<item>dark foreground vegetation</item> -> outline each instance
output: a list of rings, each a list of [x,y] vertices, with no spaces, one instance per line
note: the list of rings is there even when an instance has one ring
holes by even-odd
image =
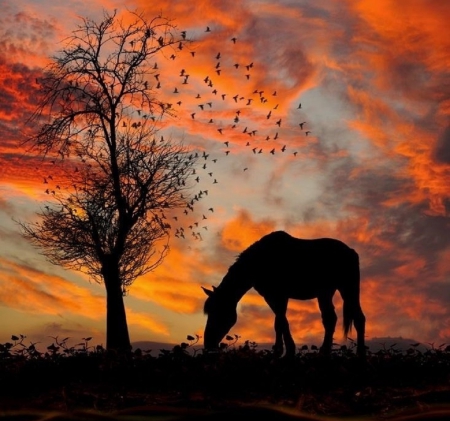
[[[243,411],[237,419],[247,419],[259,416],[245,411],[268,411],[267,406],[301,414],[306,417],[359,417],[358,419],[385,419],[408,410],[418,414],[450,403],[450,347],[431,348],[421,352],[415,343],[404,353],[392,347],[373,353],[369,351],[365,360],[358,358],[352,348],[337,346],[330,356],[321,355],[316,347],[300,347],[294,359],[276,359],[271,351],[259,349],[257,344],[247,341],[240,345],[232,342],[217,353],[207,353],[195,343],[198,339],[188,336],[188,341],[168,350],[143,351],[135,348],[129,355],[119,355],[107,351],[100,346],[90,346],[91,338],[84,338],[79,344],[70,347],[58,338],[43,351],[32,344],[26,345],[24,336],[13,336],[10,342],[0,345],[0,419],[21,419],[34,420],[44,412],[48,418],[49,411],[74,415],[79,411],[95,411],[89,416],[116,416],[123,420],[184,419],[189,415],[198,419],[213,413],[215,419],[221,419],[216,413],[228,412],[226,419],[237,417],[228,411],[235,410]],[[290,419],[291,415],[279,413],[280,419]],[[14,414],[19,414],[26,418],[14,418]],[[450,409],[444,413],[450,417]]]

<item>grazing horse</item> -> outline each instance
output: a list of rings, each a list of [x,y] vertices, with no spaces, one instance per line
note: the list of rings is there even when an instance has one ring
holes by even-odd
[[[228,271],[219,286],[211,290],[201,287],[208,296],[204,304],[204,313],[208,316],[204,334],[204,346],[206,350],[215,349],[237,320],[237,304],[246,292],[253,287],[265,300],[276,316],[274,326],[276,338],[273,350],[277,356],[283,355],[283,341],[286,348],[286,356],[294,356],[296,348],[291,334],[286,314],[289,299],[308,300],[317,298],[325,333],[320,352],[331,353],[337,318],[333,303],[333,297],[337,289],[343,300],[343,327],[345,339],[354,323],[357,334],[357,353],[364,356],[366,350],[364,337],[365,333],[365,318],[360,305],[360,280],[359,257],[355,251],[339,240],[329,238],[311,239],[296,238],[283,231],[277,231],[264,236],[241,253]]]

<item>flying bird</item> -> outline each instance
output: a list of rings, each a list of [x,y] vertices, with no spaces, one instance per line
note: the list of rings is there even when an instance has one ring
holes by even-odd
[[[303,130],[303,125],[307,123],[305,122],[301,122],[303,123],[299,123],[300,128]]]

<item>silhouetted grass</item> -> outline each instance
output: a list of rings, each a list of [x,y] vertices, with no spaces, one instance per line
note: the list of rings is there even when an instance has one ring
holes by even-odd
[[[191,408],[221,408],[240,403],[266,403],[298,408],[312,414],[335,415],[379,414],[420,404],[449,403],[450,348],[432,348],[421,353],[415,343],[404,353],[392,347],[373,353],[368,351],[366,360],[359,358],[351,347],[337,346],[329,356],[321,355],[316,347],[301,346],[293,359],[277,359],[270,350],[260,349],[256,343],[247,341],[239,345],[236,337],[227,337],[229,343],[216,353],[208,353],[196,344],[198,337],[187,336],[188,341],[168,350],[144,351],[137,349],[125,356],[106,351],[102,346],[90,346],[91,338],[83,338],[79,344],[69,347],[66,339],[57,339],[42,352],[34,344],[25,345],[25,336],[12,336],[11,342],[0,344],[0,392],[2,408],[18,409],[22,406],[59,410],[92,409],[111,411],[143,405],[167,405]]]

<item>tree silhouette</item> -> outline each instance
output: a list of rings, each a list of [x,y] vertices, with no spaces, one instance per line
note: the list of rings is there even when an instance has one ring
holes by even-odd
[[[125,351],[131,349],[123,296],[135,279],[157,267],[167,254],[170,226],[164,216],[163,210],[185,206],[190,197],[190,180],[198,155],[190,152],[182,143],[156,136],[161,121],[166,114],[173,114],[171,105],[157,100],[152,84],[158,81],[157,61],[150,63],[160,52],[188,42],[183,31],[178,38],[176,27],[167,19],[159,16],[147,22],[141,14],[130,12],[131,20],[119,19],[117,13],[105,13],[99,23],[86,18],[65,42],[64,47],[45,70],[43,77],[38,80],[41,94],[39,105],[30,122],[39,124],[39,128],[28,140],[34,150],[51,162],[63,181],[54,187],[46,178],[49,187],[46,191],[52,201],[38,213],[38,222],[19,222],[24,237],[39,247],[51,263],[84,272],[106,287],[107,305],[107,348]]]

